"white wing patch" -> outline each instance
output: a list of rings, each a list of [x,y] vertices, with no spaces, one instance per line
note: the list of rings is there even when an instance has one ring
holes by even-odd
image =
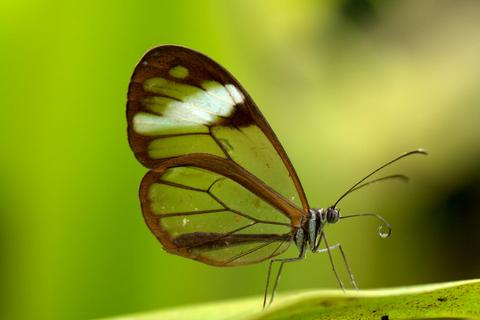
[[[228,91],[233,100],[236,104],[242,103],[244,101],[244,97],[242,93],[233,85],[232,84],[229,84],[225,85],[225,87]]]
[[[200,124],[179,119],[164,117],[144,112],[140,112],[133,116],[133,128],[135,132],[146,136],[150,136],[185,133],[208,133],[209,131],[208,127]]]
[[[143,86],[144,90],[156,95],[142,100],[142,105],[152,113],[140,112],[133,117],[133,130],[139,134],[150,136],[166,134],[208,132],[208,126],[232,115],[235,110],[235,105],[242,103],[246,97],[232,84],[223,85],[216,81],[205,81],[198,87],[170,80],[160,77],[154,77],[144,81]],[[182,79],[188,76],[188,69],[179,65],[170,69],[169,74],[173,77]]]

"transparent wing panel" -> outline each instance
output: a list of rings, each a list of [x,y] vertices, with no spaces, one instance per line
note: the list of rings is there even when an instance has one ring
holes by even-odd
[[[229,179],[221,179],[216,181],[216,183],[211,186],[210,192],[213,197],[218,199],[218,201],[223,202],[232,210],[240,212],[244,211],[249,212],[249,215],[259,221],[266,221],[289,224],[291,220],[285,214],[280,212],[276,209],[248,190],[244,188],[234,181]]]
[[[279,155],[271,143],[258,126],[253,124],[245,127],[223,126],[214,126],[211,130],[212,135],[220,142],[229,157],[234,161],[256,176],[267,184],[274,187],[276,191],[283,195],[285,198],[301,207],[301,203],[295,187],[290,178],[287,170]]]
[[[190,166],[168,168],[162,172],[149,172],[142,183],[141,189],[144,194],[143,210],[150,227],[168,251],[213,265],[229,266],[254,263],[265,260],[282,253],[288,248],[292,237],[292,228],[290,218],[233,180],[214,172]]]

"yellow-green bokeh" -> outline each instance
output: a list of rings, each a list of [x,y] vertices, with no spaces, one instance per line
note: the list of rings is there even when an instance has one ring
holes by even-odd
[[[374,221],[346,221],[329,228],[330,242],[342,241],[360,287],[374,287],[459,279],[480,276],[480,164],[480,5],[470,1],[201,1],[0,1],[0,104],[1,108],[0,137],[2,156],[0,163],[0,317],[7,319],[83,319],[263,293],[266,264],[237,268],[216,268],[165,253],[143,223],[137,194],[139,182],[146,170],[136,161],[127,144],[125,110],[127,83],[136,63],[147,50],[160,44],[182,44],[207,54],[230,70],[253,96],[281,140],[297,170],[312,206],[328,206],[343,190],[381,162],[409,149],[424,147],[432,153],[428,158],[415,157],[386,171],[410,174],[412,181],[408,186],[393,183],[376,186],[348,198],[341,206],[343,212],[381,212],[395,226],[391,239],[376,238]],[[307,261],[286,267],[280,291],[337,286],[326,257],[308,257]]]

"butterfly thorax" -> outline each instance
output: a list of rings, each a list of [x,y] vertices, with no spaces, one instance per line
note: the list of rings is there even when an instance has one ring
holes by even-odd
[[[338,222],[340,215],[339,210],[333,207],[316,209],[312,208],[309,211],[307,218],[304,222],[301,228],[297,229],[294,240],[300,252],[304,250],[308,244],[312,252],[317,250],[320,244],[323,229],[326,224],[332,224]]]

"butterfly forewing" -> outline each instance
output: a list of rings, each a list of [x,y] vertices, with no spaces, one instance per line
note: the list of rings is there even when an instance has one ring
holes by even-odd
[[[304,209],[308,207],[304,193],[293,167],[275,135],[248,94],[228,72],[209,58],[192,50],[175,46],[162,46],[149,51],[136,67],[129,87],[128,100],[129,141],[138,159],[149,168],[153,168],[164,159],[194,153],[206,153],[232,160],[272,187],[286,198]]]
[[[237,81],[224,69],[206,56],[186,48],[174,46],[163,46],[150,50],[136,67],[129,86],[127,111],[129,142],[138,160],[152,170],[144,179],[141,186],[142,208],[149,227],[169,251],[214,265],[231,265],[251,263],[267,259],[284,251],[291,239],[293,229],[298,228],[308,206],[304,193],[294,169],[272,130],[250,97]]]

